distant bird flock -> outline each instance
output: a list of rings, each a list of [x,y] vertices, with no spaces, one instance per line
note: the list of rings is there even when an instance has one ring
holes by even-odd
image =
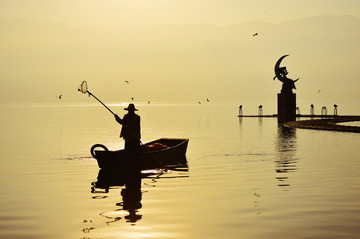
[[[61,94],[56,97],[60,100],[61,100],[63,96],[63,94]],[[125,80],[124,82],[125,84],[129,84],[131,83],[127,80]],[[206,98],[206,102],[209,103],[210,101],[210,99],[208,98]],[[136,99],[133,97],[131,97],[131,101],[133,101]],[[200,101],[198,101],[198,104],[200,105],[203,103]],[[149,99],[147,102],[149,104],[151,103]]]

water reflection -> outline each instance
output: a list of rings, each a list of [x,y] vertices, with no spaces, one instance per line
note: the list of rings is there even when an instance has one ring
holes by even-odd
[[[290,185],[288,179],[288,173],[296,171],[296,164],[298,160],[296,157],[296,129],[283,126],[282,124],[278,124],[278,127],[276,143],[276,151],[275,170],[278,175],[276,178],[278,181],[278,186],[283,187],[289,187]]]
[[[125,188],[121,190],[122,202],[117,203],[116,206],[118,206],[122,207],[122,210],[128,212],[128,215],[125,216],[126,222],[129,222],[134,223],[142,218],[142,215],[138,215],[138,209],[141,209],[142,207],[141,201],[142,197],[141,188],[141,173],[139,172],[133,172],[133,173],[127,180],[125,184]]]
[[[126,222],[135,225],[137,221],[141,220],[143,216],[140,211],[142,208],[142,181],[150,180],[150,186],[148,181],[143,183],[147,187],[151,186],[155,188],[155,184],[159,179],[163,179],[187,177],[188,167],[186,159],[181,160],[185,163],[180,166],[164,169],[159,169],[145,170],[140,172],[135,170],[123,171],[120,173],[112,168],[107,170],[101,169],[99,170],[96,182],[91,182],[91,193],[94,194],[93,199],[102,199],[107,198],[111,190],[120,190],[121,201],[115,204],[116,208],[115,210],[101,213],[99,215],[106,219],[105,225],[95,226],[83,229],[83,232],[88,233],[92,230],[97,229],[101,227],[108,226],[112,223],[119,221],[124,218]],[[187,174],[176,175],[177,171],[181,173],[185,172]]]

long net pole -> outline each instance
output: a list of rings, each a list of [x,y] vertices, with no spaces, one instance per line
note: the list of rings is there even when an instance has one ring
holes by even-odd
[[[99,102],[110,112],[115,116],[115,113],[109,108],[99,99],[93,94],[89,91],[88,92],[87,82],[85,81],[84,80],[78,88],[78,92],[79,91],[84,94],[88,93],[89,96],[92,96]]]

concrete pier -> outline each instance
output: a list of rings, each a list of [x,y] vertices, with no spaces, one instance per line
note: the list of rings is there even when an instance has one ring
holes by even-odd
[[[299,128],[308,129],[323,130],[334,131],[347,132],[360,133],[360,127],[356,126],[339,125],[338,123],[360,121],[360,116],[335,116],[331,117],[322,117],[322,119],[317,119],[305,120],[288,122],[284,123],[285,126]]]
[[[360,127],[354,126],[338,125],[337,123],[360,121],[360,116],[356,115],[342,115],[344,116],[338,115],[296,115],[295,120],[293,121],[286,122],[282,122],[285,126],[290,127],[300,128],[307,129],[324,130],[333,131],[347,132],[360,133]],[[251,117],[264,118],[281,118],[275,114],[273,115],[261,115],[263,116],[255,115],[243,115],[237,117],[241,118]],[[298,118],[310,118],[307,120],[296,120]]]

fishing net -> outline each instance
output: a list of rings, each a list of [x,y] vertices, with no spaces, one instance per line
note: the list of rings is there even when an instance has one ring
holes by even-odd
[[[88,92],[87,82],[85,81],[84,80],[78,88],[78,92],[79,91],[84,94]]]

